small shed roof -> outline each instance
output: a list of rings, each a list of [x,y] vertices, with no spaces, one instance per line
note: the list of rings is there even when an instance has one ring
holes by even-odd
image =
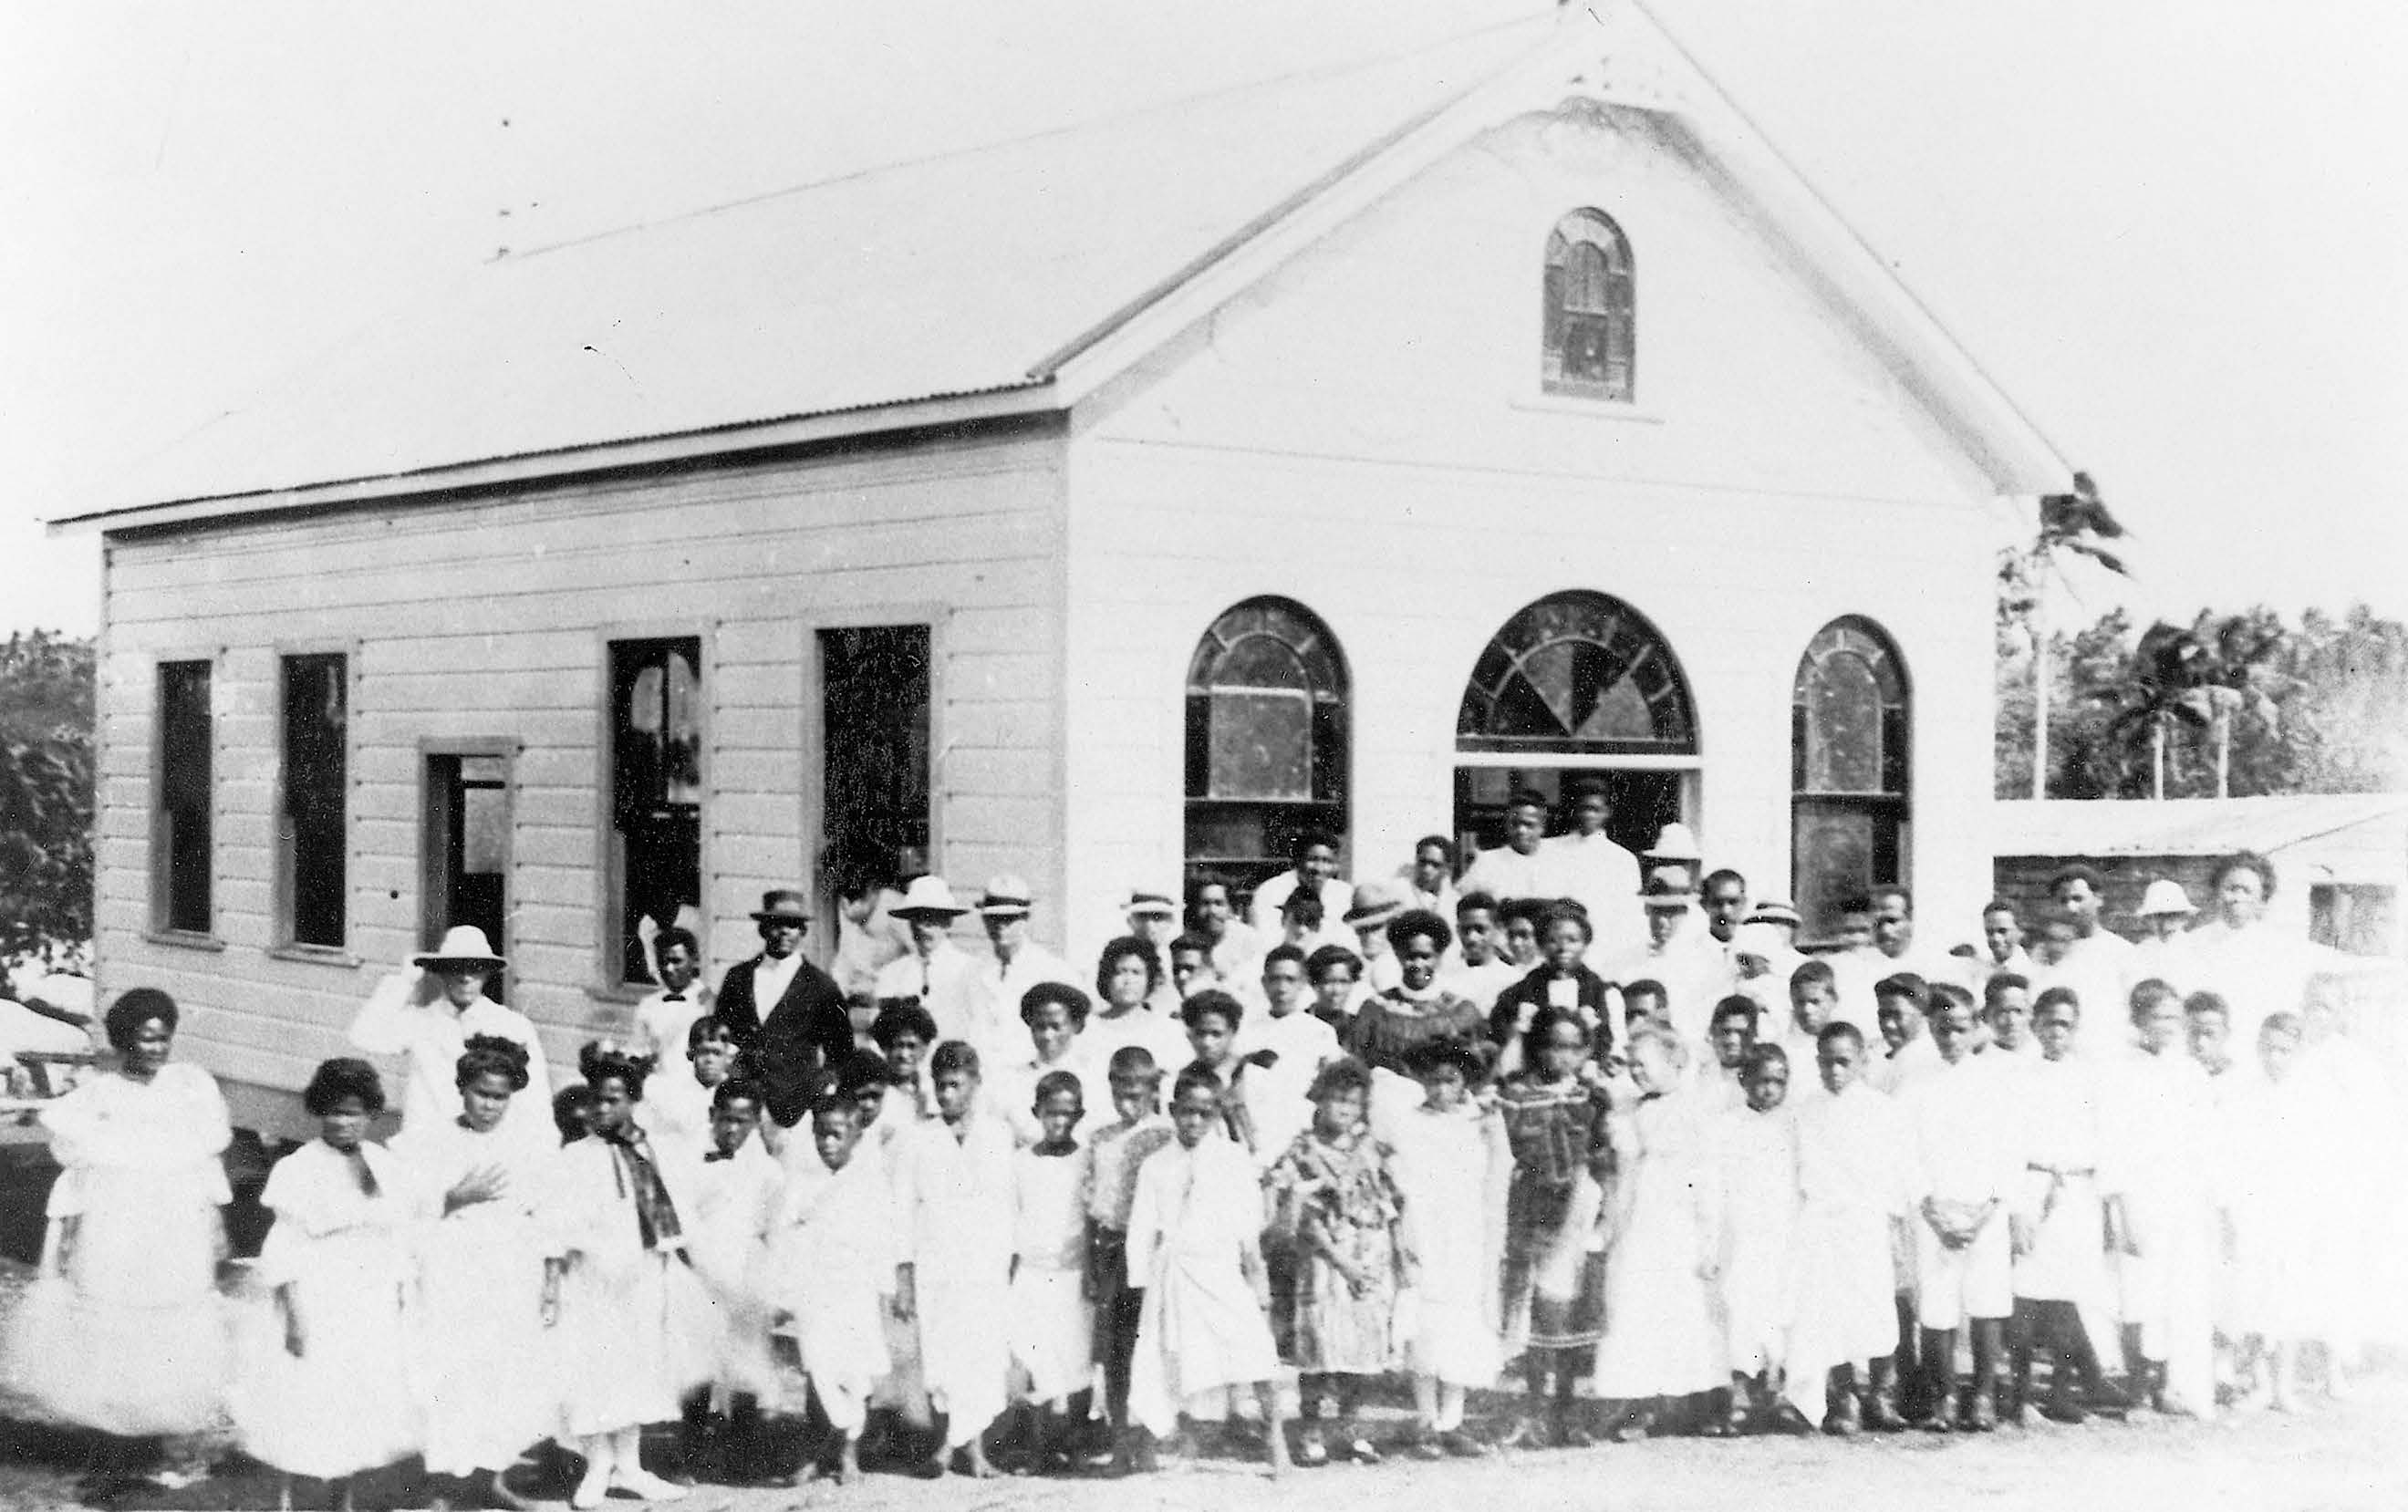
[[[2243,850],[2268,853],[2372,820],[2398,818],[2408,823],[2408,793],[2315,794],[2161,801],[2007,801],[1995,804],[1993,854],[2000,856],[2086,857],[2217,855]]]

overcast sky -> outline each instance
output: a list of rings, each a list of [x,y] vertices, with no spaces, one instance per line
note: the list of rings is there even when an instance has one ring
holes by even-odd
[[[344,7],[283,0],[209,6],[22,0],[0,10],[0,626],[93,627],[97,550],[89,536],[48,541],[36,522],[118,467],[204,422],[384,310],[435,290],[494,254],[790,185],[840,169],[1007,136],[1553,8],[1540,0],[1046,0],[1027,7],[933,0],[850,5],[726,0],[637,8],[549,0]],[[2075,462],[2095,474],[2133,532],[2137,588],[2077,584],[2094,610],[2126,591],[2143,614],[2368,600],[2408,617],[2408,9],[2376,0],[2038,0],[1974,7],[1897,0],[1654,0],[1656,10]]]

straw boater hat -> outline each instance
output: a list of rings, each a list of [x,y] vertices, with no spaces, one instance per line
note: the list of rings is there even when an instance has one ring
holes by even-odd
[[[1757,903],[1747,916],[1743,924],[1777,925],[1793,930],[1802,929],[1802,918],[1790,903],[1779,899]]]
[[[2149,883],[2136,916],[2143,918],[2165,915],[2190,916],[2199,912],[2180,884],[2169,878],[2159,878]]]
[[[752,912],[751,917],[757,921],[780,920],[808,923],[812,920],[808,897],[801,891],[791,889],[772,889],[764,893],[761,908]]]
[[[1660,868],[1641,890],[1640,898],[1644,908],[1651,911],[1687,910],[1693,904],[1689,872],[1685,867],[1675,865]]]
[[[1400,887],[1384,881],[1367,881],[1356,885],[1354,891],[1352,906],[1342,917],[1342,924],[1351,929],[1361,930],[1383,926],[1404,911],[1406,901]]]
[[[1008,874],[993,877],[987,885],[977,910],[982,917],[993,918],[1025,916],[1031,912],[1033,905],[1033,890],[1025,878]]]
[[[1704,858],[1695,835],[1685,824],[1676,821],[1662,827],[1654,845],[1643,853],[1642,859],[1651,862],[1674,862],[1701,863]]]
[[[1136,889],[1131,893],[1124,911],[1130,917],[1176,918],[1178,911],[1177,905],[1166,894]]]
[[[493,953],[485,932],[476,926],[461,925],[448,929],[437,949],[412,957],[413,964],[423,969],[439,972],[456,968],[474,967],[497,972],[507,966],[504,959]]]
[[[969,910],[955,901],[949,885],[941,877],[923,876],[910,882],[901,902],[889,907],[889,916],[908,919],[918,917],[954,919]]]

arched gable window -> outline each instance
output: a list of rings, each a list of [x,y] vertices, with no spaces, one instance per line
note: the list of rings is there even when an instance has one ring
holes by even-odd
[[[1458,711],[1458,749],[1535,754],[1692,754],[1698,749],[1694,705],[1676,659],[1655,627],[1629,606],[1603,593],[1573,590],[1529,604],[1506,623],[1479,657]]]
[[[1595,209],[1575,210],[1558,222],[1547,242],[1543,285],[1542,385],[1546,391],[1627,403],[1633,399],[1635,364],[1634,272],[1629,242],[1612,220]]]
[[[1910,882],[1910,695],[1902,661],[1890,638],[1870,620],[1846,616],[1824,627],[1811,641],[1796,673],[1793,695],[1793,892],[1811,936],[1822,934],[1835,924],[1837,906],[1882,882]]]
[[[1346,669],[1334,637],[1310,610],[1283,597],[1247,599],[1223,613],[1205,633],[1193,656],[1186,684],[1185,853],[1191,870],[1214,873],[1248,889],[1285,866],[1293,835],[1316,827],[1342,837],[1347,829],[1348,720]]]

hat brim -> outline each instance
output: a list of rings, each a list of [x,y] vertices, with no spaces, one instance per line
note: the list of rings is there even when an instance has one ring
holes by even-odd
[[[489,956],[451,956],[431,954],[413,956],[412,963],[423,969],[439,971],[459,967],[474,967],[494,971],[505,969],[508,963],[503,958]]]
[[[916,918],[955,919],[973,910],[962,907],[927,905],[890,907],[888,913],[890,917],[910,920]]]
[[[812,920],[810,915],[802,913],[754,911],[750,916],[755,922],[776,921],[809,925]]]
[[[1401,916],[1405,910],[1402,905],[1393,905],[1365,912],[1351,911],[1341,916],[1341,923],[1348,927],[1356,929],[1384,924]]]
[[[1033,907],[1027,905],[1015,904],[1004,906],[992,906],[982,905],[973,911],[986,918],[1011,918],[1029,917],[1033,912]]]

